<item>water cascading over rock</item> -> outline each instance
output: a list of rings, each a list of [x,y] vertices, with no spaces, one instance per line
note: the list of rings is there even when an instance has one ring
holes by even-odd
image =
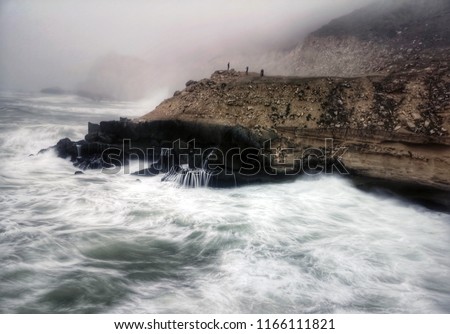
[[[208,187],[212,174],[211,172],[205,169],[201,168],[195,168],[193,169],[186,166],[179,166],[177,167],[173,167],[162,179],[162,181],[167,182],[172,182],[186,188],[191,188]]]
[[[186,188],[193,188],[208,187],[210,183],[211,179],[213,175],[213,171],[209,170],[208,165],[210,159],[216,153],[213,149],[207,156],[202,163],[202,168],[192,167],[188,164],[184,164],[177,166],[171,167],[169,171],[163,176],[162,181],[165,182],[172,182]]]

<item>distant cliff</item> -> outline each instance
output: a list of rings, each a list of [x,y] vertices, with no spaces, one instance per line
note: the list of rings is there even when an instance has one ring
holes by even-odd
[[[355,76],[372,73],[383,73],[414,68],[424,68],[430,57],[444,61],[448,61],[450,41],[450,0],[390,0],[388,1],[378,1],[371,5],[334,20],[311,34],[295,48],[288,53],[287,60],[293,64],[293,71],[296,75],[323,76]]]
[[[135,100],[144,98],[154,86],[150,79],[152,77],[153,71],[151,64],[139,58],[111,53],[97,60],[91,69],[86,80],[78,84],[76,91],[78,95],[96,100],[108,99],[113,100]]]

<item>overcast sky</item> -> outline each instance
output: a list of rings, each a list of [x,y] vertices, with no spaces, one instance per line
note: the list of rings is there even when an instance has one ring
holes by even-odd
[[[228,59],[238,54],[251,57],[262,52],[290,46],[301,41],[306,34],[332,19],[362,6],[370,0],[187,0],[89,0],[0,0],[0,89],[36,90],[49,86],[60,86],[69,90],[85,79],[94,62],[107,54],[115,53],[137,57],[150,63],[163,71],[157,75],[171,74],[181,68],[187,69],[178,76],[191,76],[198,79],[213,72],[214,59]],[[183,82],[190,78],[185,77]]]

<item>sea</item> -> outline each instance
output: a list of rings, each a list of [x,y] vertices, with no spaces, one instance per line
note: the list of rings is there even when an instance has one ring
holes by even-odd
[[[60,138],[83,139],[87,131],[87,123],[124,117],[133,118],[148,112],[155,101],[130,102],[93,101],[70,95],[46,95],[35,93],[1,92],[0,100],[0,313],[336,313],[450,313],[450,214],[434,211],[393,195],[361,191],[347,179],[335,175],[310,178],[300,177],[292,182],[219,189],[205,187],[187,188],[172,182],[161,182],[161,176],[149,177],[132,176],[128,173],[107,174],[99,170],[87,170],[81,175],[73,175],[77,170],[70,161],[58,158],[52,149],[37,155],[40,150],[55,145]]]

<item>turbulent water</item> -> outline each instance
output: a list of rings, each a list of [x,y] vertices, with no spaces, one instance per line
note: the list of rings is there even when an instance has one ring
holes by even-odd
[[[335,313],[450,313],[450,216],[396,199],[363,192],[338,177],[325,177],[312,180],[300,179],[293,183],[225,189],[187,189],[175,186],[170,182],[160,182],[161,177],[147,178],[122,174],[108,175],[96,170],[86,171],[84,175],[74,175],[75,169],[69,161],[57,158],[53,150],[36,156],[40,149],[53,145],[61,138],[82,139],[88,122],[142,114],[146,106],[121,103],[94,103],[68,96],[49,96],[3,93],[0,102],[0,312],[88,313]]]

